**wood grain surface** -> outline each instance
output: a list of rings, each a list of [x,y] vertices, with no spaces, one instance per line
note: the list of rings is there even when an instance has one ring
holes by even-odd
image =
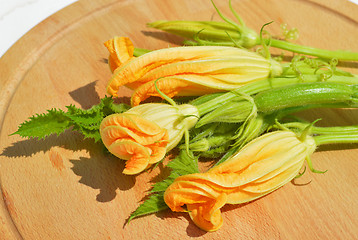
[[[129,36],[137,47],[152,49],[178,45],[182,39],[147,28],[146,23],[150,21],[183,19],[190,20],[220,20],[209,0],[107,0],[97,1],[81,0],[43,21],[19,40],[0,60],[0,182],[1,186],[0,213],[0,239],[222,239],[353,239],[358,237],[358,174],[357,144],[321,147],[313,156],[315,169],[328,170],[325,174],[308,173],[294,183],[290,183],[264,198],[242,205],[226,205],[223,209],[224,225],[218,232],[207,233],[197,228],[185,213],[174,213],[167,211],[136,219],[126,225],[126,220],[142,200],[151,185],[150,181],[160,173],[160,168],[135,176],[121,175],[125,162],[104,155],[101,148],[91,141],[83,140],[80,134],[68,132],[58,137],[52,136],[42,141],[30,140],[8,135],[17,130],[18,125],[32,115],[54,107],[63,109],[70,104],[85,108],[97,103],[105,94],[105,87],[111,74],[105,62],[108,54],[102,43],[115,35]],[[290,26],[298,28],[300,32],[298,43],[329,49],[347,49],[358,51],[358,6],[343,0],[266,0],[235,0],[232,4],[242,16],[249,27],[259,31],[263,24],[274,21],[267,29],[274,35],[280,33],[280,23],[286,23]],[[305,116],[311,119],[323,118],[322,124],[337,125],[357,124],[358,111],[330,109],[305,112]],[[216,1],[219,8],[231,17],[227,1]],[[123,88],[121,100],[128,101],[129,91]],[[358,65],[354,63],[345,63],[343,67],[352,67],[354,72]]]

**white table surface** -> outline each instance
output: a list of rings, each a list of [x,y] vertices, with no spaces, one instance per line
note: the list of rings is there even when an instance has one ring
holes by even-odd
[[[0,57],[19,39],[27,32],[43,20],[50,16],[59,10],[77,1],[75,0],[0,0]]]
[[[0,0],[0,57],[19,39],[28,31],[39,23],[43,20],[59,10],[77,1],[75,0]],[[358,4],[358,0],[348,0],[357,4]]]

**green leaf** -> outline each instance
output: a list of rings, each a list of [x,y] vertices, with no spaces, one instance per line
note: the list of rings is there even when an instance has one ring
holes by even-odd
[[[75,130],[79,132],[81,132],[85,139],[88,138],[92,139],[96,142],[97,142],[101,141],[101,137],[100,134],[99,129],[90,129],[80,125],[77,125],[73,127],[73,130]]]
[[[128,222],[134,218],[154,213],[164,210],[168,208],[164,200],[164,193],[167,188],[173,183],[176,178],[180,176],[199,172],[198,167],[198,158],[191,158],[192,153],[188,154],[186,150],[181,150],[178,156],[169,162],[167,166],[171,169],[170,175],[164,180],[160,182],[155,183],[148,197],[129,217]]]
[[[198,158],[195,158],[191,157],[192,153],[191,152],[189,156],[187,152],[188,151],[182,150],[176,158],[168,163],[168,167],[172,169],[172,174],[187,175],[185,174],[197,173],[199,172],[198,165]]]
[[[161,194],[156,194],[150,195],[148,199],[135,210],[131,215],[128,220],[128,223],[134,218],[145,215],[151,214],[164,210],[168,209],[168,207],[164,201],[164,196],[163,198],[164,192],[159,193]]]
[[[126,104],[115,104],[113,103],[108,106],[110,106],[110,110],[114,113],[120,113],[125,112],[130,109],[130,106]]]
[[[100,111],[90,112],[86,112],[82,110],[74,108],[73,110],[73,106],[69,106],[66,115],[71,119],[73,124],[81,126],[87,129],[95,130],[99,130],[99,128],[100,124],[104,117],[104,114]]]
[[[29,120],[21,124],[16,132],[10,135],[18,134],[23,137],[36,137],[40,139],[44,138],[52,134],[60,134],[72,126],[72,130],[81,132],[85,138],[89,138],[93,139],[97,142],[101,140],[99,130],[100,124],[105,116],[115,113],[121,113],[126,111],[131,107],[125,104],[114,104],[112,97],[107,97],[102,98],[99,104],[95,105],[87,110],[78,108],[73,105],[66,106],[67,110],[65,113],[63,110],[54,109],[48,110],[46,114],[38,114],[29,118]]]
[[[62,110],[52,109],[47,111],[47,113],[42,114],[38,114],[29,118],[29,119],[21,124],[16,132],[12,133],[11,135],[17,134],[23,137],[35,138],[42,139],[50,135],[55,134],[59,135],[67,129],[71,127],[71,122],[69,118],[65,114]]]

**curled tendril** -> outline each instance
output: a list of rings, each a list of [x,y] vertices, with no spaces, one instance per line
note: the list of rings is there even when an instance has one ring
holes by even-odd
[[[281,54],[275,57],[273,57],[271,58],[278,62],[282,62],[284,58],[285,54],[284,56],[284,53],[281,53]]]
[[[315,59],[299,55],[297,55],[292,58],[290,66],[291,68],[297,75],[297,77],[301,80],[305,80],[303,79],[303,75],[301,72],[299,68],[299,63],[302,62],[313,69],[314,69],[314,74],[316,74],[320,77],[319,80],[321,81],[325,81],[334,75],[336,71],[336,65],[338,64],[338,60],[337,59],[333,59],[329,62],[327,62],[321,59]],[[317,72],[320,70],[324,71],[319,74]]]
[[[324,173],[328,171],[329,170],[322,171],[314,169],[311,158],[309,157],[311,156],[307,156],[306,159],[309,169],[314,173]]]
[[[337,66],[339,62],[337,58],[334,58],[330,60],[330,64],[333,69],[336,69],[336,65]]]
[[[261,55],[263,55],[266,59],[270,59],[271,58],[271,54],[269,50],[269,46],[271,45],[271,41],[272,37],[270,33],[268,31],[264,30],[264,28],[274,22],[272,21],[270,22],[265,24],[261,27],[260,32],[260,41],[262,48],[261,50],[258,50]],[[267,39],[270,40],[266,42],[263,37],[264,35],[264,34],[268,36]]]
[[[304,170],[300,173],[298,173],[298,175],[293,178],[296,179],[297,179],[304,175],[304,174],[306,171],[306,166],[304,166]]]
[[[286,24],[281,24],[282,36],[283,34],[284,40],[288,41],[286,40],[297,40],[299,36],[299,33],[297,28],[294,28],[288,29],[288,25]]]
[[[324,69],[322,70],[326,70],[325,72],[320,74],[320,79],[321,81],[325,81],[332,77],[334,74],[336,67],[336,63],[335,63],[331,61],[330,63],[322,62],[321,65],[317,66],[314,72],[314,74],[317,74],[318,71]]]
[[[313,69],[314,69],[314,74],[318,75],[320,81],[325,81],[334,75],[338,61],[336,59],[332,59],[331,62],[327,63],[327,62],[320,59],[314,59],[306,57],[299,55],[297,55],[292,58],[290,65],[290,67],[297,76],[300,81],[304,81],[304,76],[300,70],[299,63],[302,62]],[[317,72],[320,70],[324,71],[323,72],[319,74]]]
[[[334,58],[328,62],[324,62],[320,68],[315,71],[315,73],[320,69],[324,68],[326,71],[325,73],[321,73],[321,80],[324,81],[328,79],[337,73],[337,70],[336,66],[338,65],[338,59]],[[347,72],[341,71],[338,70],[340,73],[347,74]]]
[[[326,62],[320,59],[315,59],[306,57],[302,57],[303,62],[307,64],[309,66],[313,68],[317,68],[329,66],[330,65]]]
[[[302,62],[313,69],[314,69],[314,74],[316,74],[320,76],[319,80],[321,81],[325,81],[334,75],[338,61],[334,59],[332,59],[329,63],[320,59],[314,59],[299,55],[295,55],[292,59],[290,65],[290,67],[297,76],[298,77],[300,81],[304,81],[304,75],[300,70],[299,63]],[[317,73],[319,70],[323,70],[323,72],[319,74]]]
[[[304,78],[302,73],[299,69],[298,64],[301,60],[302,62],[303,56],[299,55],[295,55],[292,59],[290,64],[290,68],[295,72],[300,82],[304,82]]]

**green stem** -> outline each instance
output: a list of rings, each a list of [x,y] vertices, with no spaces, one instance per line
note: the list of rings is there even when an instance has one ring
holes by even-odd
[[[311,126],[310,131],[311,134],[318,134],[322,135],[329,134],[343,135],[348,133],[351,134],[358,134],[358,125],[354,125],[356,126],[345,126],[327,127],[323,127]],[[305,128],[309,125],[309,123],[297,122],[290,122],[281,124],[285,127],[290,128],[294,128],[303,130]]]
[[[336,134],[323,135],[315,136],[313,137],[317,145],[317,146],[326,144],[330,144],[349,143],[358,143],[358,134],[356,133],[354,134]]]
[[[341,50],[334,50],[336,51],[330,50],[322,49],[296,44],[289,42],[276,39],[266,39],[265,41],[270,44],[270,46],[284,50],[306,55],[313,56],[326,59],[331,59],[335,58],[340,60],[353,61],[358,61],[358,52],[354,52]]]
[[[139,48],[134,48],[133,56],[138,57],[142,55],[151,51],[151,50]]]
[[[336,59],[344,61],[358,61],[358,52],[354,52],[346,50],[331,50],[316,48],[308,46],[301,45],[290,42],[272,38],[270,39],[263,39],[265,43],[272,47],[300,54],[309,55],[307,56],[317,57],[325,59]],[[203,39],[201,45],[216,45],[236,47],[235,46],[234,42],[228,38],[226,41],[218,41],[213,39],[211,40],[206,37],[206,41]],[[184,44],[193,45],[197,45],[196,42],[191,42],[187,39]],[[255,44],[251,44],[257,46],[262,44],[258,40]]]

